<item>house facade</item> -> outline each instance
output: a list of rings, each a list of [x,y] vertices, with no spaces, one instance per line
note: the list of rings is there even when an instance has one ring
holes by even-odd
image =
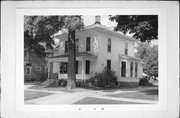
[[[24,80],[27,81],[43,81],[47,80],[44,78],[47,78],[47,74],[48,70],[46,60],[42,58],[39,57],[35,52],[31,50],[31,51],[27,49],[25,49],[24,52]]]
[[[142,60],[135,57],[134,56],[134,44],[136,40],[130,37],[126,36],[114,31],[103,25],[101,25],[100,20],[100,16],[96,16],[95,21],[95,23],[86,27],[82,30],[76,31],[76,52],[77,50],[76,57],[76,79],[85,80],[91,77],[94,72],[102,72],[105,66],[106,67],[116,72],[116,75],[118,79],[118,82],[129,81],[138,81],[142,76],[143,66],[143,62]],[[58,73],[58,79],[62,79],[67,78],[68,52],[68,34],[66,33],[62,33],[64,34],[58,35],[55,38],[59,39],[59,47],[55,49],[53,54],[51,57],[47,58],[48,63],[48,67],[49,77],[54,73]]]

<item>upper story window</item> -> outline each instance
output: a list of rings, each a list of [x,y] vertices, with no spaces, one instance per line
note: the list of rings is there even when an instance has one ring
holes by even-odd
[[[125,43],[125,55],[128,55],[128,43]]]
[[[41,71],[41,68],[40,67],[36,67],[36,71]]]
[[[108,39],[107,50],[109,52],[111,52],[111,39],[110,38]]]
[[[77,39],[75,40],[76,48],[76,52],[80,51],[79,50],[79,39]]]
[[[65,53],[68,53],[68,41],[65,41]]]
[[[90,37],[87,37],[86,42],[86,51],[90,51]]]

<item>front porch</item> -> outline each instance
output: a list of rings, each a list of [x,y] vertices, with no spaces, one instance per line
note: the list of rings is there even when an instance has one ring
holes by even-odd
[[[96,60],[97,56],[91,54],[86,52],[80,52],[76,54],[76,78],[77,80],[81,80],[83,81],[91,77],[92,74],[91,71],[92,70],[91,65],[93,62],[94,61]],[[60,79],[67,79],[68,77],[67,73],[68,65],[68,54],[64,54],[62,55],[54,56],[50,58],[46,59],[48,60],[48,79],[50,79],[52,74],[56,74],[55,73],[59,76],[57,77],[60,81]]]
[[[120,66],[120,80],[119,78],[120,86],[123,87],[135,87],[139,86],[139,81],[141,77],[142,79],[143,65],[144,64],[143,60],[133,57],[125,55],[120,54],[119,57],[120,61],[119,59],[120,63],[119,62]]]

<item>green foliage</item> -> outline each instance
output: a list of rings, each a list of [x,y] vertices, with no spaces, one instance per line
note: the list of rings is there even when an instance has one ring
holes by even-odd
[[[134,55],[137,57],[144,60],[145,64],[143,69],[144,73],[145,73],[150,76],[153,76],[158,77],[158,45],[154,45],[152,48],[147,42],[143,43],[139,43],[137,49],[137,53]]]
[[[158,15],[119,15],[111,16],[111,14],[109,19],[112,21],[116,21],[117,22],[117,26],[113,29],[116,31],[119,31],[123,33],[123,34],[130,33],[130,34],[132,33],[134,38],[139,39],[140,39],[141,42],[145,42],[146,41],[150,42],[151,40],[158,39]]]
[[[101,87],[111,87],[113,83],[114,84],[117,85],[118,84],[117,79],[115,72],[116,71],[111,70],[107,70],[107,68],[104,68],[102,72],[98,73],[94,73],[96,74],[88,80],[87,79],[86,83],[90,83],[94,86]]]

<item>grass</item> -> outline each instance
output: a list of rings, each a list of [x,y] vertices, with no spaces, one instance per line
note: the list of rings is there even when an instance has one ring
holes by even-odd
[[[133,102],[119,101],[114,100],[110,100],[97,98],[89,97],[85,97],[87,98],[83,98],[83,99],[78,101],[72,104],[141,104],[143,103],[139,103],[135,102],[137,103]]]
[[[104,89],[103,92],[114,92],[118,90],[127,91],[140,91],[151,90],[158,89],[158,87],[156,86],[140,86],[138,87],[121,87],[109,89]]]
[[[25,102],[26,100],[35,99],[41,97],[47,96],[53,94],[53,93],[44,92],[34,91],[25,90],[24,95]]]
[[[154,89],[156,90],[149,90],[143,91],[131,92],[127,93],[115,94],[107,95],[105,96],[116,97],[128,98],[139,99],[154,100],[158,100],[158,89]]]
[[[91,89],[78,87],[74,89],[72,89],[68,91],[66,87],[59,86],[57,87],[46,86],[42,86],[36,85],[38,86],[34,86],[30,87],[30,89],[41,90],[51,91],[55,91],[68,92],[72,93],[75,92],[87,91]]]

